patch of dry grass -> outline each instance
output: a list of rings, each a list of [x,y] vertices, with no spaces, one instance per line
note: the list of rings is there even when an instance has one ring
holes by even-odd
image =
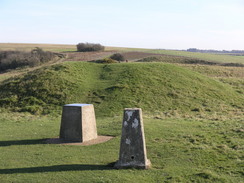
[[[221,77],[228,78],[232,77],[237,78],[243,78],[244,80],[244,67],[228,67],[224,66],[206,65],[201,65],[185,64],[181,64],[181,66],[183,66],[200,73],[211,77]]]
[[[76,45],[72,45],[58,44],[37,44],[19,43],[0,43],[0,51],[12,50],[13,51],[30,51],[36,47],[42,48],[43,50],[48,51],[58,52],[67,51],[76,51]]]

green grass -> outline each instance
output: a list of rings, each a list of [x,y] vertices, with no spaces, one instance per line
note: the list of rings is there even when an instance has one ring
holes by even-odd
[[[222,182],[242,183],[244,178],[243,166],[244,130],[243,112],[244,108],[243,68],[204,65],[184,64],[148,63],[101,64],[78,62],[67,62],[38,68],[15,70],[0,74],[0,101],[2,108],[0,108],[0,150],[1,154],[0,163],[0,183],[19,182],[130,182]],[[69,103],[94,103],[97,120],[98,135],[110,135],[116,137],[106,143],[89,146],[73,146],[49,144],[45,144],[45,139],[57,137],[59,133],[62,105]],[[148,157],[151,161],[153,166],[148,170],[129,169],[125,170],[116,170],[112,168],[111,164],[118,160],[123,107],[141,107],[143,112],[147,150]],[[44,50],[48,49],[61,51],[74,48],[57,45],[43,45]],[[32,45],[11,45],[13,49],[31,49]],[[129,48],[105,48],[125,52],[139,50]],[[167,55],[175,55],[184,53],[179,52],[159,50]],[[146,49],[138,49],[142,51],[154,51]],[[201,59],[201,55],[193,55]],[[0,43],[0,50],[4,47]],[[230,60],[231,63],[237,60]]]
[[[152,115],[157,115],[161,117],[178,116],[194,116],[211,118],[213,115],[215,119],[216,113],[231,115],[236,118],[242,112],[244,97],[234,90],[231,86],[184,68],[170,64],[158,63],[135,63],[113,64],[108,65],[104,64],[87,63],[79,62],[66,62],[66,63],[43,68],[30,72],[25,75],[4,81],[1,85],[0,90],[0,104],[5,107],[9,107],[18,111],[27,111],[35,113],[45,113],[60,111],[61,106],[68,103],[94,103],[98,116],[113,116],[118,114],[123,108],[130,107],[142,107],[146,113]]]
[[[1,131],[0,132],[0,149],[1,153],[0,166],[0,182],[75,182],[233,182],[237,183],[243,181],[243,171],[242,167],[243,159],[243,121],[239,120],[216,121],[180,119],[153,119],[144,117],[145,133],[148,157],[151,161],[153,166],[150,170],[113,170],[110,164],[118,160],[121,129],[122,114],[116,117],[110,118],[97,118],[97,126],[99,135],[112,135],[116,137],[106,143],[89,146],[68,146],[42,143],[47,138],[57,137],[59,133],[60,121],[60,116],[45,116],[39,117],[21,113],[10,113],[2,111],[0,118]]]
[[[185,67],[199,73],[203,74],[212,78],[240,78],[238,79],[244,78],[244,68],[242,67],[230,67],[220,66],[206,65],[182,64],[181,66]]]
[[[244,93],[244,68],[242,67],[228,67],[218,66],[200,65],[180,65],[182,66],[192,70],[198,72],[207,76],[218,80],[223,83],[228,84],[239,93],[242,94]]]

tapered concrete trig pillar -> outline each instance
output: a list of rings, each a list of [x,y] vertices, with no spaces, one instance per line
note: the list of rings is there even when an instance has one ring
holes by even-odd
[[[60,134],[59,138],[65,141],[72,142],[83,142],[95,139],[97,138],[97,134],[96,123],[94,108],[92,104],[68,104],[63,106],[61,125],[60,130]]]
[[[142,110],[139,108],[126,108],[124,111],[123,121],[122,128],[122,132],[120,148],[119,160],[115,163],[115,168],[136,168],[145,169],[149,168],[151,164],[149,159],[148,161],[147,157],[146,148],[144,133],[144,129],[142,115]]]

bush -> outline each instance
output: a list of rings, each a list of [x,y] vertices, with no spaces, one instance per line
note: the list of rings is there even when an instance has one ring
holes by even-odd
[[[31,51],[31,57],[39,60],[40,63],[44,63],[49,61],[52,60],[55,56],[55,54],[51,52],[45,51],[44,51],[40,48],[37,47]]]
[[[105,47],[100,44],[86,43],[80,43],[76,45],[77,47],[77,51],[80,52],[85,52],[100,51],[104,51]]]
[[[109,64],[113,63],[117,63],[117,61],[110,58],[105,58],[101,60],[97,60],[94,62],[98,63]]]
[[[63,55],[58,54],[46,51],[44,51],[40,48],[37,47],[30,52],[12,51],[1,51],[0,54],[0,71],[4,71],[10,69],[15,69],[19,67],[27,66],[31,66],[31,67],[39,65],[50,61],[57,57],[62,58]]]
[[[125,61],[125,59],[123,55],[119,53],[116,53],[111,56],[110,57],[111,59],[119,61]]]
[[[27,53],[16,51],[2,51],[4,52],[0,52],[0,71],[3,71],[9,69],[14,69],[18,67],[21,67],[27,65],[27,61],[28,62],[26,58],[30,57],[29,56]]]

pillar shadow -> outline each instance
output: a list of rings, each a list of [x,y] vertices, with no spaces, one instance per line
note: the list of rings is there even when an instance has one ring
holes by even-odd
[[[20,140],[4,141],[0,141],[0,147],[3,146],[19,145],[29,145],[42,144],[46,144],[46,140],[48,139],[29,139],[25,140]]]
[[[6,174],[23,173],[35,173],[52,172],[71,171],[77,171],[94,170],[110,170],[114,169],[112,166],[112,164],[104,165],[98,165],[80,164],[81,165],[75,164],[71,164],[73,165],[60,165],[48,166],[36,167],[22,168],[4,169],[0,169],[0,174]]]

